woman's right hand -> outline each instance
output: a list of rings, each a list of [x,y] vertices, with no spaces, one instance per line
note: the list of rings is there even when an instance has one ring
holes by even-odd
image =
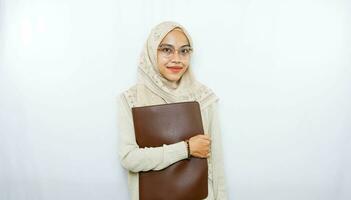
[[[210,151],[210,145],[211,141],[209,137],[206,135],[199,134],[201,135],[197,135],[190,138],[189,141],[190,155],[196,157],[201,158],[205,158],[209,157]]]

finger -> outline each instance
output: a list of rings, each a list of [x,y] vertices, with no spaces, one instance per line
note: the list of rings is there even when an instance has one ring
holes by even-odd
[[[210,135],[206,134],[203,134],[204,137],[205,135],[205,137],[210,139]]]
[[[202,140],[202,143],[209,146],[211,142],[210,140]]]
[[[211,140],[210,137],[209,137],[205,135],[199,135],[199,138],[206,140]]]
[[[201,138],[209,138],[209,136],[202,134],[198,134],[197,136]]]
[[[199,156],[197,157],[202,158],[206,158],[207,154],[199,154]]]
[[[208,136],[206,136],[205,139],[210,141],[212,139]]]
[[[207,158],[211,155],[208,153],[204,154],[202,154],[201,157],[203,158]]]

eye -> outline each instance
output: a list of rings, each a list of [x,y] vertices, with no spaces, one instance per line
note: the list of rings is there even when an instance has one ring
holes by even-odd
[[[181,48],[181,53],[184,54],[189,54],[191,50],[190,48],[183,48],[182,50]]]
[[[160,50],[164,53],[168,53],[168,54],[172,52],[172,49],[167,47],[165,47]]]
[[[183,48],[182,53],[189,53],[189,49],[184,49]]]

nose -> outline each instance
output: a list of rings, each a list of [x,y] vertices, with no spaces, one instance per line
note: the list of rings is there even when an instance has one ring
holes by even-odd
[[[172,61],[176,61],[180,62],[181,58],[180,59],[180,55],[178,51],[179,50],[175,50],[173,56],[172,57]]]

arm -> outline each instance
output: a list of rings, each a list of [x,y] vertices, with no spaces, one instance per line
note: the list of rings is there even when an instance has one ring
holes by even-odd
[[[226,184],[224,172],[223,154],[222,149],[221,133],[220,126],[218,108],[218,104],[217,102],[212,105],[210,109],[211,109],[210,127],[209,127],[211,135],[211,150],[212,148],[211,155],[212,166],[213,178],[213,188],[215,199],[225,200],[229,197],[227,197]]]
[[[176,162],[186,158],[188,154],[187,149],[186,143],[184,141],[169,145],[164,145],[160,147],[140,148],[139,147],[136,142],[132,117],[131,111],[126,101],[122,95],[118,100],[118,121],[119,143],[119,156],[121,163],[123,167],[130,171],[135,172],[154,170],[161,170]]]

